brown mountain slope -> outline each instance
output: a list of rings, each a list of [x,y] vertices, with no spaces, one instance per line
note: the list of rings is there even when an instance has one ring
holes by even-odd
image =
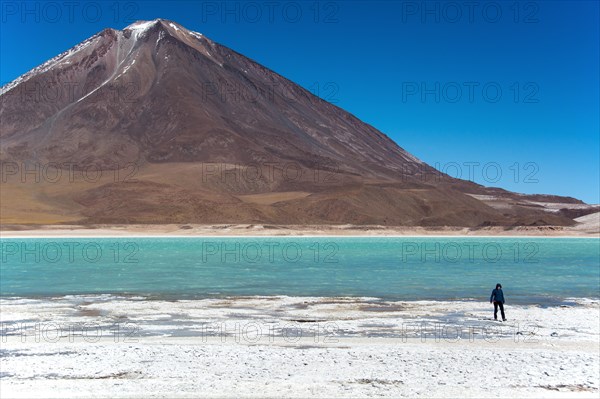
[[[171,223],[337,223],[401,225],[442,225],[465,226],[537,224],[573,225],[568,213],[549,213],[528,203],[536,199],[440,175],[433,179],[422,178],[436,171],[399,147],[385,135],[341,109],[318,98],[292,82],[245,57],[171,21],[157,20],[136,23],[120,31],[107,29],[4,87],[0,96],[0,159],[3,165],[0,223]],[[543,198],[549,202],[580,202],[571,198]],[[102,177],[97,180],[84,173],[102,171]],[[63,177],[55,181],[46,175],[61,172]]]

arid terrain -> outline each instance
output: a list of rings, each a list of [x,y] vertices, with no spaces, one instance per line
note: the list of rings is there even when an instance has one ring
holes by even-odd
[[[501,227],[497,226],[472,228],[464,227],[393,227],[377,225],[283,225],[237,224],[199,225],[188,224],[180,225],[176,224],[78,225],[0,225],[0,237],[89,237],[108,236],[112,237],[127,236],[279,236],[496,236],[593,237],[600,238],[600,213],[596,213],[575,219],[577,223],[575,226],[529,226]]]
[[[0,97],[0,163],[2,167],[0,222],[4,225],[195,224],[322,225],[456,227],[577,226],[575,219],[600,210],[574,198],[549,195],[522,195],[453,178],[439,172],[402,149],[386,135],[343,110],[319,98],[289,80],[234,51],[168,20],[154,20],[134,23],[121,31],[108,28],[3,87]]]

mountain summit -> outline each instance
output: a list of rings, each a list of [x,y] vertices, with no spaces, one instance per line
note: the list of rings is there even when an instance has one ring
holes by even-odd
[[[533,201],[577,203],[574,199],[549,196],[524,196],[455,179],[439,173],[403,149],[377,129],[248,58],[174,22],[160,19],[135,22],[122,30],[106,29],[4,86],[0,96],[0,161],[26,169],[31,164],[75,170],[129,171],[127,179],[100,179],[93,184],[71,180],[27,185],[20,181],[3,181],[2,223],[144,223],[270,223],[293,224],[339,223],[396,225],[459,226],[542,224],[573,224],[571,217],[542,210]]]
[[[24,92],[61,93],[57,101],[2,101],[2,155],[10,155],[28,139],[28,149],[47,160],[73,162],[82,166],[86,163],[121,164],[134,161],[167,162],[215,161],[260,162],[286,159],[305,164],[332,163],[353,171],[376,170],[380,173],[397,170],[407,162],[419,162],[383,134],[336,107],[323,101],[291,82],[241,55],[171,21],[158,19],[153,21],[139,21],[120,31],[107,29],[23,76],[4,90],[8,96],[20,85],[25,85]],[[45,140],[35,140],[42,132]],[[60,146],[51,146],[57,141],[63,142]]]

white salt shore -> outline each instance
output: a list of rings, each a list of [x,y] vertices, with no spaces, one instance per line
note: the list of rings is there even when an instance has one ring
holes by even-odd
[[[600,306],[597,300],[572,299],[562,306],[506,305],[508,322],[493,322],[491,304],[474,301],[434,302],[392,302],[372,298],[252,297],[174,301],[102,295],[36,299],[4,298],[0,300],[2,328],[0,368],[0,391],[4,397],[371,397],[598,397],[600,386]]]

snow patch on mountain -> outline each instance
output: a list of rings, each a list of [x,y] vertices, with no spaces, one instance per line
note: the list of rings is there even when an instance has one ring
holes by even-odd
[[[147,30],[151,28],[159,22],[159,20],[154,20],[150,21],[137,21],[130,25],[125,28],[124,30],[133,30],[138,32],[142,32]]]
[[[25,82],[34,77],[44,73],[56,66],[66,66],[71,64],[71,61],[66,59],[83,50],[99,38],[101,33],[99,33],[86,40],[40,65],[24,74],[0,88],[0,97],[19,84]]]

